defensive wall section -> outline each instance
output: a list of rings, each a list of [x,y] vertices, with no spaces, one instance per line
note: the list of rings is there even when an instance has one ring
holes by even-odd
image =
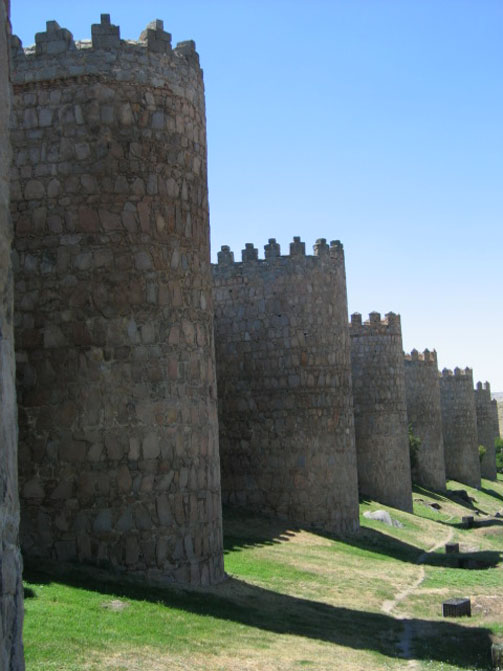
[[[353,394],[359,489],[362,494],[388,505],[412,512],[412,489],[408,437],[406,392],[400,316],[390,312],[382,321],[380,313],[372,312],[369,316],[369,320],[363,323],[360,313],[354,313],[351,317],[350,329]]]
[[[480,462],[481,477],[495,481],[497,477],[496,464],[495,440],[499,435],[499,428],[497,414],[494,410],[494,404],[491,399],[491,392],[490,385],[487,381],[483,386],[482,382],[478,382],[474,391],[477,424],[478,446],[483,446],[486,451]]]
[[[439,380],[437,357],[436,351],[425,350],[422,354],[414,349],[410,354],[406,354],[404,360],[408,423],[412,428],[413,432],[421,441],[416,457],[416,464],[413,470],[413,479],[423,486],[437,490],[445,490],[446,482]]]
[[[242,254],[242,262],[235,262],[233,253],[225,245],[218,254],[218,264],[213,266],[215,313],[215,336],[218,386],[222,496],[226,503],[277,516],[330,532],[349,532],[358,529],[357,469],[354,435],[345,269],[343,247],[338,241],[329,244],[322,238],[315,243],[313,256],[305,255],[305,243],[294,237],[289,256],[280,256],[280,245],[272,238],[265,247],[265,259],[258,259],[258,250],[249,242]]]
[[[497,433],[495,437],[501,437],[501,433],[500,412],[499,407],[496,399],[492,399],[491,402],[492,413],[494,425]]]
[[[99,22],[91,27],[92,41],[74,42],[71,32],[49,20],[46,31],[37,34],[35,47],[24,51],[16,38],[12,46],[14,92],[12,202],[16,255],[16,323],[20,440],[20,488],[22,499],[22,542],[26,555],[102,565],[156,580],[201,584],[216,583],[224,577],[223,563],[212,291],[209,245],[205,109],[202,73],[193,42],[182,42],[174,48],[161,20],[150,24],[137,41],[123,40],[107,14]]]
[[[19,547],[19,508],[17,454],[17,417],[15,383],[15,369],[13,307],[13,275],[11,263],[12,228],[9,210],[9,182],[11,155],[9,139],[9,118],[11,106],[11,89],[9,79],[9,56],[10,36],[9,3],[4,0],[0,0],[0,669],[7,671],[22,671],[24,667],[22,640],[22,629],[23,611],[22,562]]]
[[[454,372],[445,368],[439,376],[446,473],[447,477],[477,488],[481,487],[481,476],[478,449],[477,422],[475,406],[475,396],[473,390],[473,374],[470,368],[463,369],[455,368]]]
[[[493,402],[496,406],[496,411],[498,419],[499,433],[500,436],[503,436],[503,399],[493,399]]]

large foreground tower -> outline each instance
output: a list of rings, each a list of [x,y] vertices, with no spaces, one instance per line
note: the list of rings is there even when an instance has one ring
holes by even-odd
[[[11,155],[8,128],[11,105],[11,89],[9,81],[9,52],[10,36],[9,3],[0,0],[0,669],[7,671],[22,671],[24,667],[22,642],[23,594],[21,575],[22,564],[19,547],[19,509],[17,455],[17,421],[15,383],[15,367],[13,317],[13,278],[11,260],[12,229],[9,211],[9,176]]]
[[[136,42],[121,40],[119,30],[106,14],[92,29],[92,41],[74,43],[71,33],[49,20],[46,32],[37,34],[35,49],[24,51],[14,43],[14,126],[11,132],[15,155],[12,185],[12,213],[16,234],[16,308],[20,421],[20,461],[24,550],[30,555],[80,561],[115,567],[153,579],[207,584],[223,578],[219,463],[208,216],[205,108],[202,74],[193,42],[182,42],[174,49],[161,21],[151,23]]]

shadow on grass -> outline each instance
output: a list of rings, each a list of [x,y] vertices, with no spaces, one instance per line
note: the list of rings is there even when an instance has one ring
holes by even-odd
[[[342,543],[365,552],[376,553],[401,561],[415,564],[419,562],[426,565],[441,566],[454,569],[458,568],[483,569],[495,567],[503,558],[502,553],[495,551],[487,551],[455,554],[425,553],[423,549],[383,533],[377,529],[362,527],[357,533],[343,537],[338,537],[314,530],[310,532],[319,536]],[[225,508],[224,520],[224,553],[237,552],[254,547],[263,547],[286,542],[301,529],[276,519],[263,518],[255,514]],[[463,528],[462,524],[450,524],[441,522],[449,526]],[[482,522],[477,521],[474,526],[483,526]],[[497,524],[503,524],[498,520],[492,521]]]
[[[480,551],[465,553],[451,553],[447,554],[437,553],[427,553],[425,560],[419,563],[440,567],[456,569],[483,570],[496,567],[503,558],[502,552],[490,551]]]
[[[272,545],[286,542],[301,529],[296,525],[287,521],[259,515],[237,508],[223,506],[224,540],[224,554],[233,551],[238,551],[255,546],[259,547]]]
[[[486,519],[482,519],[474,518],[473,525],[469,530],[473,530],[478,528],[503,526],[503,519],[493,518]],[[461,522],[446,522],[438,519],[438,523],[443,525],[462,530],[466,530],[468,529],[464,523],[460,521]]]
[[[494,490],[489,488],[483,487],[481,487],[480,491],[499,500],[503,501],[503,495],[502,495]]]
[[[411,545],[382,533],[378,530],[365,528],[353,537],[343,539],[346,544],[365,550],[387,555],[395,559],[408,562],[450,568],[474,568],[483,569],[496,567],[503,559],[503,553],[496,551],[487,551],[453,554],[446,554],[434,552],[426,553],[418,547]],[[465,561],[464,565],[459,565],[459,561]]]
[[[267,590],[233,578],[216,587],[195,589],[152,587],[116,581],[75,567],[38,562],[36,566],[26,562],[25,579],[36,584],[55,582],[120,598],[148,601],[185,612],[233,622],[273,633],[299,636],[356,649],[371,650],[396,658],[396,647],[405,623],[416,633],[419,658],[449,663],[460,669],[472,669],[476,666],[489,664],[490,631],[480,627],[469,627],[449,621],[435,622],[430,634],[439,644],[430,645],[423,640],[430,623],[421,619],[397,620],[388,615],[332,606],[322,602],[303,599]]]
[[[416,494],[429,497],[439,501],[444,501],[448,498],[446,494],[447,494],[447,490],[440,491],[430,490],[416,484],[414,484],[412,488],[414,494]]]
[[[474,497],[469,496],[466,490],[460,489],[455,490],[446,490],[445,497],[458,505],[462,506],[472,511],[477,511],[486,514],[488,514],[476,505],[477,501]]]

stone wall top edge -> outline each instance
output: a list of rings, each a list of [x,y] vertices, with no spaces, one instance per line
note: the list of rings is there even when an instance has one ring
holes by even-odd
[[[280,245],[275,238],[270,238],[268,244],[264,245],[264,259],[258,257],[258,249],[251,243],[247,243],[241,253],[242,257],[241,261],[236,261],[234,255],[229,246],[223,244],[218,254],[218,263],[212,265],[215,272],[224,271],[228,268],[245,268],[255,264],[259,266],[267,266],[269,262],[292,261],[303,259],[327,259],[339,262],[344,259],[343,245],[339,240],[331,241],[329,245],[325,238],[318,239],[313,246],[313,255],[306,254],[305,245],[297,235],[290,244],[290,255],[281,255]]]
[[[489,404],[491,401],[491,390],[490,383],[486,381],[484,384],[479,381],[474,388],[474,392],[477,403],[485,405]]]
[[[359,335],[377,335],[382,334],[397,335],[401,335],[401,319],[400,315],[393,312],[387,312],[382,320],[380,312],[371,312],[368,319],[362,322],[362,315],[356,312],[351,315],[349,326],[350,335],[354,336]]]
[[[120,39],[120,28],[110,23],[110,15],[102,14],[100,23],[91,25],[92,39],[74,40],[71,32],[65,28],[61,28],[56,21],[46,21],[46,31],[35,34],[35,44],[24,49],[20,39],[14,34],[11,38],[11,52],[14,74],[19,71],[37,68],[39,64],[56,63],[61,67],[85,60],[99,58],[103,66],[125,54],[154,54],[164,61],[169,58],[172,66],[181,63],[192,65],[199,69],[199,59],[195,46],[195,42],[191,40],[179,42],[173,50],[171,43],[171,34],[164,30],[163,21],[157,19],[149,24],[141,33],[138,40]]]
[[[450,379],[450,378],[454,379],[456,378],[465,380],[468,379],[473,379],[473,372],[471,368],[467,367],[463,369],[456,367],[453,372],[451,369],[444,368],[439,374],[442,379]]]
[[[411,363],[416,363],[420,365],[426,365],[437,366],[437,353],[435,349],[431,350],[425,349],[422,353],[415,349],[412,349],[410,353],[404,353],[404,358],[406,362]]]

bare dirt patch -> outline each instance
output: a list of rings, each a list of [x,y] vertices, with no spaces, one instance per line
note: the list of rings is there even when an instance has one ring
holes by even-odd
[[[115,599],[101,603],[102,608],[113,611],[121,611],[129,607],[129,603],[122,601],[118,599]]]
[[[472,613],[475,614],[492,619],[503,620],[503,598],[499,595],[481,595],[472,599]]]

